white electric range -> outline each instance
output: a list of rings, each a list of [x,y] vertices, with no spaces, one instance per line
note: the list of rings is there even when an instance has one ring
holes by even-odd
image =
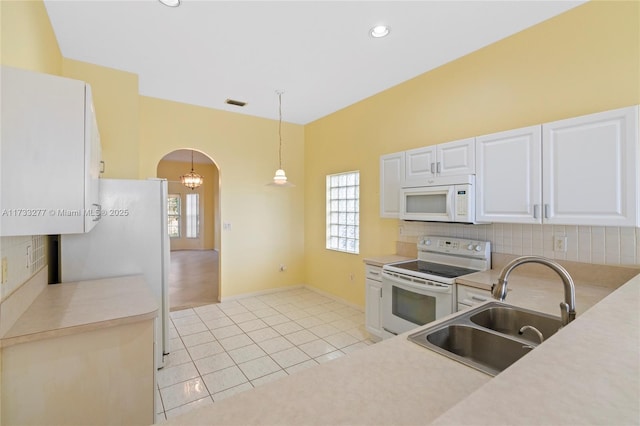
[[[382,269],[382,325],[384,330],[393,335],[405,332],[450,314],[456,310],[456,297],[455,278],[491,268],[491,257],[490,242],[449,237],[423,236],[417,242],[418,258],[414,260],[384,265]]]

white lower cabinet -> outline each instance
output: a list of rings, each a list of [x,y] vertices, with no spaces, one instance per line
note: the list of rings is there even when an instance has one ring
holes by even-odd
[[[365,274],[366,278],[365,283],[366,288],[365,301],[366,305],[365,310],[365,327],[368,332],[374,336],[381,339],[383,336],[381,308],[382,287],[381,276],[382,268],[377,266],[370,265],[366,265]]]
[[[492,299],[492,296],[490,291],[460,284],[456,284],[457,296],[457,311],[460,311],[468,309],[478,304],[483,303]]]

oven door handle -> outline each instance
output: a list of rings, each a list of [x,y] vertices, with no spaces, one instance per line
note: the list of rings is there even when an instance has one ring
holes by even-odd
[[[414,277],[408,278],[403,278],[402,276],[383,271],[383,281],[388,280],[392,282],[406,287],[412,289],[424,292],[439,293],[450,293],[452,288],[451,285],[433,283],[433,282]],[[416,284],[416,282],[420,282],[424,284]]]

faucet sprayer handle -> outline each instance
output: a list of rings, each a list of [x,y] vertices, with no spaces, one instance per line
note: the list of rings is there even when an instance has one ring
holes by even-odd
[[[571,311],[570,308],[569,304],[565,302],[560,302],[559,307],[560,305],[562,326],[566,326],[570,322],[574,320],[576,315],[576,311]]]

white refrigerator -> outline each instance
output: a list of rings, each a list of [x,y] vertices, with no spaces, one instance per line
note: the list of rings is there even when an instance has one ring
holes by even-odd
[[[163,354],[168,354],[168,319],[169,315],[168,294],[168,283],[170,259],[170,249],[167,222],[167,181],[162,179],[136,180],[100,179],[100,194],[102,215],[98,223],[89,233],[60,235],[60,277],[62,282],[96,279],[137,274],[143,274],[157,300],[160,313],[156,322],[156,361],[158,368],[163,367]]]

